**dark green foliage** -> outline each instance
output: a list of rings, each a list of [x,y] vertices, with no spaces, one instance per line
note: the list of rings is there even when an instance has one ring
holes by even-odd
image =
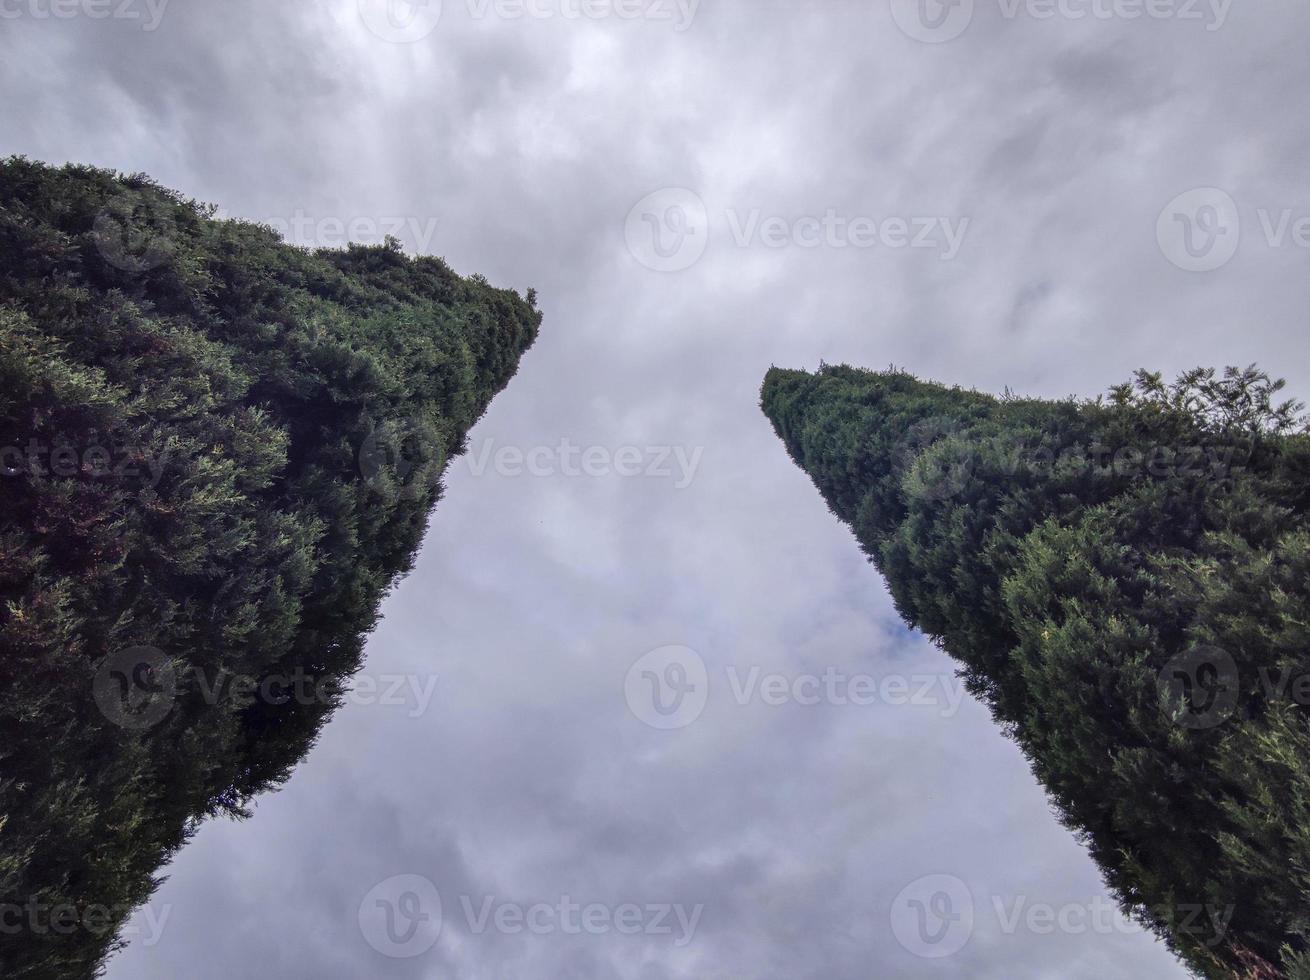
[[[1280,385],[1254,369],[1190,372],[1172,386],[1147,373],[1094,403],[1001,399],[917,381],[905,373],[824,367],[817,374],[772,369],[763,384],[762,407],[785,444],[887,579],[899,611],[959,661],[966,680],[1023,748],[1068,825],[1081,835],[1126,907],[1159,932],[1196,972],[1208,976],[1310,976],[1310,536],[1310,439],[1300,429],[1297,404],[1274,402]]]
[[[406,258],[397,245],[314,252],[287,246],[267,227],[213,220],[210,211],[138,177],[10,159],[0,165],[0,464],[0,697],[0,904],[111,910],[113,926],[151,893],[156,871],[207,815],[240,813],[254,795],[284,780],[312,743],[355,670],[382,596],[414,560],[445,464],[534,339],[541,316],[517,294],[456,276],[439,258]],[[0,922],[0,976],[13,977],[90,976],[113,942],[113,929],[78,928],[64,937],[24,915]],[[106,659],[141,646],[160,652],[139,679],[142,690],[174,691],[155,724],[114,724],[104,706]],[[323,682],[324,697],[260,696],[235,688],[208,693],[217,679],[297,677]]]

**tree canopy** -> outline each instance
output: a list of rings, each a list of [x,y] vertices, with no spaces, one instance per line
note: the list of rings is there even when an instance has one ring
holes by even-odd
[[[764,381],[761,406],[789,451],[885,577],[899,612],[956,658],[970,687],[1024,751],[1066,823],[1085,842],[1123,905],[1161,935],[1192,969],[1207,977],[1310,977],[1310,526],[1310,444],[1298,402],[1277,400],[1282,385],[1256,368],[1190,371],[1171,384],[1146,371],[1094,402],[1004,398],[923,382],[902,372],[827,366],[814,373],[773,368]]]
[[[0,736],[0,902],[25,909],[22,928],[0,930],[0,972],[7,977],[90,976],[113,944],[116,927],[156,884],[155,872],[206,816],[241,813],[254,795],[286,779],[348,687],[383,596],[413,562],[448,459],[463,450],[465,433],[514,374],[540,323],[534,300],[457,275],[438,257],[408,258],[397,244],[316,251],[289,246],[267,226],[215,219],[213,210],[137,176],[11,158],[0,163]],[[63,908],[84,924],[69,935],[32,923],[37,911]],[[285,679],[294,677],[314,696],[288,697]],[[90,929],[92,907],[110,919]]]

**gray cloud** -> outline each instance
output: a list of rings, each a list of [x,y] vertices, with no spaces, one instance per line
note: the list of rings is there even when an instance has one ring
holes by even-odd
[[[1164,369],[1259,360],[1308,393],[1305,250],[1266,242],[1258,211],[1310,213],[1300,177],[1310,112],[1289,94],[1304,90],[1306,8],[1234,6],[1220,30],[1181,20],[1006,17],[1000,0],[978,0],[970,27],[948,44],[919,43],[898,28],[890,2],[703,1],[687,31],[656,21],[479,18],[451,0],[429,36],[405,45],[371,35],[352,0],[292,6],[171,0],[154,32],[130,21],[24,16],[0,20],[0,78],[8,95],[0,151],[144,171],[233,215],[261,219],[435,218],[430,247],[460,270],[538,292],[547,317],[539,343],[472,437],[511,446],[704,447],[694,479],[508,475],[453,465],[418,566],[389,601],[369,653],[368,672],[437,675],[436,697],[420,718],[384,704],[344,708],[285,791],[263,798],[251,822],[208,824],[174,862],[152,905],[170,909],[160,943],[134,942],[110,964],[109,978],[570,977],[586,978],[1181,977],[1161,945],[1141,934],[1006,929],[993,901],[1087,908],[1105,894],[1091,861],[1053,818],[1023,759],[972,701],[950,716],[934,705],[736,704],[725,671],[950,675],[950,660],[902,628],[880,581],[777,441],[755,404],[768,365],[900,364],[927,378],[1041,395],[1096,394],[1142,365]],[[693,939],[682,947],[663,935],[473,932],[458,899],[705,906]],[[794,229],[806,217],[970,219],[958,257],[912,248],[736,245],[731,224],[755,210]],[[642,725],[623,700],[626,671],[645,652],[673,643],[698,650],[710,675],[710,699],[696,722],[670,732]],[[1156,242],[1157,217],[1175,196],[1202,185],[1229,191],[1243,220],[1234,258],[1209,274],[1176,268]],[[384,878],[418,874],[437,885],[445,913],[440,939],[412,960],[382,957],[358,927],[359,903]],[[904,887],[930,873],[960,878],[974,900],[974,934],[952,958],[920,959],[898,943],[888,910]],[[706,206],[705,254],[681,272],[652,272],[624,244],[629,209],[663,188],[690,188]]]

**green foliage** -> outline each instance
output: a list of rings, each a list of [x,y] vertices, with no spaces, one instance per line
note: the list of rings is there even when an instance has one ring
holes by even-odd
[[[440,489],[440,472],[535,338],[541,316],[515,293],[457,276],[439,258],[406,258],[397,245],[312,251],[290,247],[264,226],[214,220],[210,210],[139,177],[11,159],[0,163],[0,534],[0,898],[4,906],[110,910],[110,927],[61,935],[44,924],[0,931],[0,973],[7,977],[90,976],[113,944],[115,926],[154,889],[156,871],[208,815],[241,815],[252,797],[286,779],[340,699],[386,591],[410,568]],[[154,725],[124,725],[104,708],[107,658],[144,646],[160,653],[146,668],[144,691],[173,691]],[[324,697],[283,699],[207,689],[203,680],[237,676],[258,681],[298,675],[320,684]]]
[[[1210,430],[1225,431],[1237,430],[1282,433],[1306,430],[1306,419],[1299,414],[1306,406],[1295,399],[1275,404],[1273,397],[1286,386],[1283,379],[1274,380],[1253,365],[1243,369],[1229,366],[1221,379],[1213,368],[1197,368],[1184,373],[1173,384],[1165,384],[1161,373],[1138,370],[1133,381],[1111,388],[1112,404],[1124,407],[1150,408],[1193,416]]]
[[[887,579],[899,611],[960,662],[963,676],[1023,749],[1067,825],[1083,838],[1124,907],[1154,928],[1197,974],[1216,977],[1305,976],[1310,956],[1310,760],[1310,446],[1298,403],[1274,401],[1282,385],[1254,368],[1188,372],[1172,385],[1147,372],[1095,402],[1002,399],[918,381],[904,373],[824,366],[817,374],[771,369],[764,383],[761,406],[789,451]]]

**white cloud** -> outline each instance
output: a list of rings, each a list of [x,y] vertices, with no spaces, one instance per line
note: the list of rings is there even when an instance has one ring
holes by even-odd
[[[994,895],[1063,907],[1103,893],[1091,861],[1052,817],[1023,760],[974,703],[952,716],[908,706],[779,707],[712,699],[693,726],[665,733],[640,724],[624,706],[623,675],[637,656],[662,645],[687,644],[718,669],[941,671],[947,659],[901,629],[877,577],[770,431],[755,402],[768,365],[899,364],[926,378],[1043,395],[1096,394],[1136,369],[1262,361],[1307,394],[1305,254],[1250,238],[1213,274],[1185,273],[1160,253],[1155,232],[1161,208],[1192,187],[1221,187],[1248,209],[1301,208],[1306,125],[1302,52],[1310,8],[1235,7],[1217,32],[1176,21],[1007,18],[980,0],[968,30],[947,44],[920,44],[897,28],[887,4],[706,0],[685,33],[655,22],[476,19],[450,8],[422,42],[394,45],[367,33],[347,0],[295,9],[247,0],[205,5],[174,0],[152,34],[111,21],[7,22],[0,34],[0,79],[8,96],[0,150],[139,170],[236,214],[435,217],[433,248],[460,270],[538,292],[546,317],[540,342],[475,434],[505,445],[704,445],[696,480],[680,491],[664,480],[519,479],[455,466],[417,569],[391,599],[370,651],[371,672],[432,671],[442,680],[421,718],[360,705],[343,710],[286,791],[266,798],[248,824],[207,826],[174,863],[160,897],[173,911],[157,946],[131,946],[112,963],[109,978],[435,976],[684,978],[928,976],[928,965],[896,944],[887,906],[916,877],[945,872],[968,883],[985,913]],[[379,881],[396,874],[423,874],[452,895],[705,904],[694,941],[677,950],[654,937],[464,934],[455,922],[423,958],[381,961],[355,925],[359,901]],[[969,236],[951,262],[913,250],[738,247],[724,231],[689,270],[660,274],[629,260],[623,222],[637,200],[668,186],[693,189],[717,213],[969,216]],[[1181,977],[1170,956],[1144,935],[1002,934],[980,920],[977,937],[950,961],[954,976]]]

